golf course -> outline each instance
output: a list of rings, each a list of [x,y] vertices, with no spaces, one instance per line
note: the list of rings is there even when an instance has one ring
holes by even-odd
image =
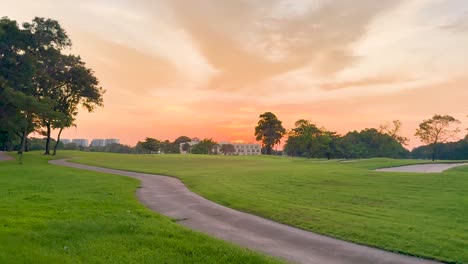
[[[302,229],[353,242],[392,251],[447,262],[468,263],[468,213],[467,180],[468,166],[457,167],[442,173],[406,173],[373,171],[378,168],[423,163],[419,160],[372,159],[349,162],[267,156],[248,157],[199,155],[134,155],[64,151],[56,158],[74,158],[72,162],[102,167],[178,177],[191,190],[216,203]],[[0,219],[4,228],[0,237],[10,243],[1,243],[0,261],[10,259],[13,253],[25,259],[62,260],[99,260],[111,256],[141,261],[157,256],[160,260],[189,257],[192,262],[216,262],[221,257],[230,262],[260,262],[272,260],[178,226],[173,221],[153,213],[137,202],[135,191],[140,183],[134,179],[49,165],[47,161],[52,158],[33,153],[26,155],[26,165],[21,166],[13,161],[0,163],[2,202],[6,207]],[[35,255],[20,255],[22,246],[35,248]],[[165,254],[157,254],[155,248],[159,248]],[[201,242],[193,243],[195,238]]]
[[[25,155],[25,164],[21,165],[14,161],[0,161],[0,254],[0,263],[180,263],[274,263],[278,261],[190,230],[179,225],[169,218],[154,213],[139,203],[135,196],[135,191],[139,185],[139,181],[129,178],[60,167],[46,164],[52,157],[44,156],[37,152]],[[69,153],[74,156],[80,153]]]

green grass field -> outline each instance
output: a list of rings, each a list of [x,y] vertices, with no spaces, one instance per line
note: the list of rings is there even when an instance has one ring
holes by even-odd
[[[301,228],[351,241],[407,254],[432,258],[444,261],[468,263],[468,167],[462,167],[438,174],[401,173],[375,172],[370,169],[406,164],[421,163],[421,161],[407,160],[373,159],[346,163],[342,162],[278,157],[235,157],[187,155],[133,155],[73,152],[63,152],[70,156],[82,156],[75,162],[120,169],[175,176],[181,179],[192,190],[215,202]],[[130,190],[125,199],[129,200],[131,195]]]
[[[26,155],[25,164],[19,165],[16,161],[0,162],[0,263],[181,263],[271,263],[276,261],[266,257],[187,229],[147,209],[136,200],[135,191],[139,184],[137,180],[128,178],[60,167],[47,164],[47,157],[35,153]]]

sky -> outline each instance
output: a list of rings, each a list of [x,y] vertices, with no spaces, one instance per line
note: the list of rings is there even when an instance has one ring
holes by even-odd
[[[373,127],[395,119],[403,122],[403,134],[411,139],[410,148],[421,144],[414,136],[414,132],[420,122],[436,114],[449,114],[459,119],[463,129],[468,125],[468,2],[464,0],[396,0],[379,1],[371,0],[224,0],[133,0],[28,0],[0,0],[1,14],[22,23],[39,16],[58,20],[67,31],[73,43],[72,53],[78,54],[95,73],[106,92],[103,107],[91,113],[81,110],[77,120],[77,127],[66,130],[62,138],[120,138],[122,143],[132,145],[146,137],[172,140],[181,135],[225,141],[254,142],[254,128],[261,113],[268,111],[275,113],[287,129],[291,129],[297,119],[307,119],[321,127],[344,134],[349,131]]]

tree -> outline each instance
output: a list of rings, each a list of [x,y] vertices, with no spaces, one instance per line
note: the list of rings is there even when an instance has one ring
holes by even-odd
[[[173,145],[173,153],[180,153],[181,144],[189,142],[191,142],[191,138],[186,136],[181,136],[174,140]],[[188,151],[189,150],[181,149],[184,151]],[[190,148],[190,145],[189,146]],[[183,146],[182,147],[183,149]]]
[[[153,138],[147,137],[144,142],[141,143],[142,148],[149,152],[150,153],[158,153],[160,149],[161,145],[161,142],[158,140]]]
[[[285,148],[284,148],[287,154],[293,156],[300,156],[310,158],[315,154],[317,157],[318,147],[318,141],[317,139],[321,133],[320,129],[314,124],[309,121],[304,119],[301,119],[295,122],[295,127],[289,132],[289,136],[286,142]]]
[[[282,123],[273,113],[269,112],[265,112],[265,113],[259,116],[260,119],[257,126],[255,128],[255,132],[256,140],[262,142],[262,147],[264,148],[267,155],[272,155],[273,146],[279,144],[282,138],[286,133],[286,131],[282,125]]]
[[[90,112],[96,106],[102,105],[103,88],[97,87],[98,83],[91,70],[87,69],[79,57],[62,54],[63,49],[71,47],[71,41],[64,30],[56,20],[35,17],[31,23],[24,23],[22,30],[16,22],[5,18],[0,19],[0,131],[8,132],[9,137],[2,137],[6,140],[12,141],[10,135],[16,135],[21,140],[20,154],[27,149],[27,138],[30,133],[42,127],[46,128],[43,132],[46,137],[46,154],[50,153],[51,130],[55,128],[60,129],[57,143],[54,148],[54,153],[56,152],[61,132],[66,127],[74,125],[74,118],[77,114],[77,106],[81,105]]]
[[[50,125],[54,128],[59,129],[56,146],[55,144],[53,155],[55,155],[57,146],[60,140],[60,136],[64,128],[74,126],[75,117],[78,115],[78,106],[81,106],[89,112],[91,112],[97,107],[103,105],[103,94],[106,92],[99,85],[99,81],[94,75],[93,71],[87,68],[84,62],[82,62],[80,58],[72,55],[62,55],[61,58],[62,65],[65,70],[62,71],[60,76],[55,77],[60,81],[61,85],[57,87],[52,96],[55,103],[52,108],[56,112],[61,114],[56,118],[49,121]]]
[[[421,141],[431,147],[432,161],[434,161],[436,157],[436,147],[438,143],[444,143],[451,139],[454,139],[460,131],[459,127],[452,128],[452,126],[460,123],[460,121],[449,115],[443,115],[435,114],[431,119],[423,120],[419,127],[416,131],[415,135],[419,137]]]
[[[383,134],[387,134],[400,143],[405,146],[408,145],[409,139],[405,137],[400,135],[402,126],[402,122],[399,120],[393,120],[392,123],[388,123],[388,122],[379,126],[379,132]]]
[[[203,139],[198,143],[193,146],[192,145],[191,152],[193,154],[214,154],[215,152],[215,150],[214,149],[217,144],[218,143],[214,141],[211,139]]]
[[[380,133],[376,128],[368,128],[359,132],[355,131],[347,133],[344,137],[338,138],[334,144],[336,155],[345,158],[370,158],[377,157],[400,158],[406,158],[410,153],[396,140],[389,135]]]
[[[24,30],[30,36],[31,44],[25,53],[34,58],[34,65],[36,70],[32,80],[32,87],[34,91],[33,95],[40,101],[51,99],[53,103],[49,106],[53,110],[56,98],[59,93],[57,89],[61,86],[61,81],[59,78],[66,69],[60,60],[62,56],[61,51],[71,47],[71,41],[66,32],[57,21],[43,18],[36,17],[29,23],[23,23]],[[40,116],[41,124],[46,129],[43,133],[46,137],[46,145],[45,154],[50,154],[50,145],[51,123],[58,119],[64,118],[62,113],[55,111],[51,111]]]
[[[191,145],[188,143],[183,143],[182,148],[181,146],[182,150],[182,151],[186,152],[190,152]]]
[[[74,125],[75,116],[78,114],[77,107],[81,105],[90,112],[97,106],[102,106],[104,90],[98,86],[99,83],[92,70],[88,69],[78,56],[62,54],[62,51],[71,47],[71,41],[66,32],[57,21],[49,19],[35,17],[31,23],[24,23],[24,27],[25,31],[29,32],[34,44],[27,52],[35,57],[37,71],[33,79],[33,83],[36,95],[40,101],[47,97],[51,103],[49,106],[51,110],[41,117],[41,125],[45,127],[44,134],[47,138],[45,150],[45,154],[50,154],[50,146],[51,130],[55,128],[59,129],[57,144],[54,147],[54,155],[56,154],[57,146],[60,140],[60,135],[64,128]]]
[[[38,112],[44,110],[43,105],[38,102],[34,96],[34,91],[32,88],[32,80],[36,70],[34,64],[35,60],[27,51],[33,43],[28,32],[21,30],[16,22],[7,18],[2,18],[0,21],[0,130],[7,131],[9,136],[16,136],[20,137],[21,145],[18,152],[21,154],[20,161],[22,163],[22,154],[26,149],[27,136],[36,128],[36,120]]]
[[[231,155],[235,153],[236,151],[235,147],[233,146],[235,145],[229,144],[222,144],[220,148],[220,152],[224,154],[225,155]]]

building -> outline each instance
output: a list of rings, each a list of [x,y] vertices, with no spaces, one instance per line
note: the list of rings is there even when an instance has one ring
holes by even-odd
[[[120,144],[120,140],[118,139],[105,139],[105,144],[106,146],[112,144]]]
[[[261,146],[260,144],[248,143],[228,143],[233,145],[235,149],[235,155],[261,155]],[[221,154],[223,154],[219,152],[219,151],[217,152]]]
[[[104,147],[106,144],[106,140],[102,139],[94,139],[91,141],[91,145],[89,146],[96,147]]]
[[[195,137],[196,138],[192,138],[190,142],[180,143],[179,145],[179,149],[181,154],[186,154],[191,153],[188,151],[192,148],[191,147],[199,143],[200,141],[200,139]],[[187,144],[189,145],[189,149],[187,150],[185,150],[185,146],[183,146]]]
[[[77,144],[79,146],[85,147],[89,146],[89,142],[88,139],[73,139],[72,142],[73,143]]]
[[[93,139],[90,146],[95,147],[104,147],[111,144],[120,144],[120,140],[118,139]]]
[[[68,144],[72,142],[70,139],[60,139],[60,143],[61,142],[64,144]]]
[[[235,152],[232,153],[232,155],[261,155],[261,145],[259,144],[249,143],[245,143],[223,142],[219,142],[217,146],[215,148],[214,152],[219,155],[224,155],[221,150],[222,145],[226,145],[229,144],[234,146]],[[200,140],[197,138],[193,138],[191,142],[181,143],[179,147],[182,154],[187,154],[191,152],[184,150],[184,144],[188,144],[191,147],[199,143]]]

